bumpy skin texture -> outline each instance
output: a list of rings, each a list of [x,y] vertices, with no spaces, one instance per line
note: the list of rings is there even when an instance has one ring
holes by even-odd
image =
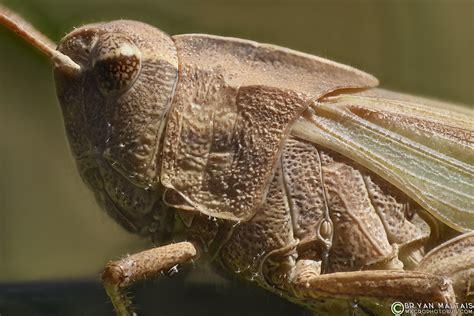
[[[309,105],[311,101],[337,89],[353,87],[359,88],[375,86],[378,81],[371,76],[355,69],[313,56],[270,45],[237,39],[224,38],[206,35],[182,35],[173,37],[180,62],[179,81],[169,116],[164,143],[161,176],[163,185],[176,191],[195,209],[205,214],[235,221],[250,219],[255,213],[256,207],[263,200],[284,141],[292,124]]]
[[[297,267],[298,261],[311,260],[318,268],[317,272],[333,273],[338,272],[383,269],[403,269],[402,261],[415,260],[426,244],[430,235],[430,229],[426,222],[416,214],[416,204],[407,207],[407,197],[383,180],[361,166],[334,152],[291,137],[286,143],[281,159],[273,179],[265,202],[250,221],[241,224],[233,229],[232,236],[224,245],[220,253],[220,262],[225,268],[257,282],[263,287],[284,288],[282,274],[289,273]],[[324,237],[318,224],[324,221],[330,222],[329,236]],[[311,303],[312,309],[319,310],[326,302],[319,304]],[[304,168],[304,175],[292,172],[296,169]],[[399,256],[399,248],[404,250],[404,256]],[[313,201],[311,207],[305,206],[308,201]],[[324,215],[329,209],[329,219]],[[321,192],[327,190],[327,197]]]
[[[446,259],[454,268],[443,274],[435,263],[442,254],[463,253],[456,242],[465,245],[472,257],[473,235],[466,234],[423,258],[427,250],[441,243],[437,222],[407,195],[349,154],[344,147],[329,148],[314,134],[331,126],[330,100],[321,97],[339,90],[338,94],[350,96],[348,88],[369,89],[377,84],[377,79],[355,69],[316,57],[274,46],[242,40],[203,35],[183,35],[171,38],[155,28],[134,21],[119,21],[85,26],[67,35],[57,48],[82,67],[79,72],[71,74],[55,68],[56,86],[72,151],[83,179],[95,194],[100,205],[125,228],[159,243],[168,237],[187,240],[182,246],[159,247],[107,265],[103,276],[107,290],[119,315],[132,315],[132,310],[122,287],[199,256],[211,258],[216,265],[320,313],[366,311],[387,312],[387,305],[395,300],[415,298],[423,302],[454,302],[458,298],[472,300],[472,262]],[[318,110],[326,106],[327,117],[318,116]],[[166,265],[155,264],[154,258],[160,258]],[[456,282],[454,289],[449,280]]]

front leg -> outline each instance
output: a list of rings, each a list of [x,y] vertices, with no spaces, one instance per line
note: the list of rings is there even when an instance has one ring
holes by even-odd
[[[187,262],[196,257],[198,252],[195,246],[189,242],[179,242],[181,243],[172,244],[147,250],[127,257],[117,261],[108,262],[102,274],[102,281],[105,289],[113,304],[115,310],[118,316],[129,316],[136,315],[132,307],[131,301],[127,296],[124,289],[138,281],[155,276],[173,267],[173,266]]]

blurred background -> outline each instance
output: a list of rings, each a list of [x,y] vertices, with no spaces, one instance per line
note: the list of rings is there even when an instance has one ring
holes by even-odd
[[[170,34],[191,33],[206,33],[244,38],[280,45],[324,57],[362,69],[377,76],[384,88],[465,104],[474,104],[474,1],[470,0],[368,0],[364,1],[270,0],[133,0],[1,0],[2,4],[18,12],[56,42],[75,27],[86,23],[123,18],[139,20],[153,25]],[[0,27],[0,314],[10,307],[11,315],[32,314],[15,308],[13,302],[20,302],[42,292],[30,287],[23,295],[17,284],[54,284],[63,280],[85,280],[86,286],[99,296],[99,304],[105,305],[106,299],[95,281],[106,261],[150,247],[148,243],[124,232],[99,209],[79,178],[67,145],[48,60],[13,34]],[[285,303],[251,290],[244,285],[239,285],[231,291],[241,293],[240,286],[247,298],[264,297],[261,301],[270,310]],[[49,313],[36,311],[37,315],[57,315],[54,307]],[[281,307],[272,315],[288,314],[286,309]],[[69,298],[81,294],[68,291]],[[191,275],[197,283],[206,281]],[[215,315],[208,310],[202,314]]]

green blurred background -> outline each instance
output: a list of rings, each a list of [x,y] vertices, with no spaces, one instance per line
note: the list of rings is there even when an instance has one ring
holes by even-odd
[[[415,0],[383,1],[239,0],[229,1],[215,0],[193,1],[137,0],[133,1],[91,0],[62,1],[58,0],[9,0],[1,3],[18,12],[56,42],[74,27],[85,23],[123,18],[140,20],[154,25],[171,34],[188,33],[206,33],[245,38],[285,46],[331,59],[362,69],[379,77],[382,87],[467,104],[474,104],[474,0],[437,0],[427,1]],[[73,278],[95,278],[106,262],[148,247],[148,243],[124,232],[96,206],[91,195],[81,183],[70,154],[63,129],[61,116],[55,95],[50,66],[47,59],[9,32],[0,27],[0,282]]]

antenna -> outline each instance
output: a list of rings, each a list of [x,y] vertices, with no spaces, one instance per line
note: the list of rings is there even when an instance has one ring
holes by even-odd
[[[65,54],[63,54],[55,49],[56,44],[36,29],[21,17],[12,11],[0,5],[0,25],[3,25],[17,34],[46,55],[51,60],[52,60],[55,66],[68,69],[73,73],[80,71],[81,67]]]

